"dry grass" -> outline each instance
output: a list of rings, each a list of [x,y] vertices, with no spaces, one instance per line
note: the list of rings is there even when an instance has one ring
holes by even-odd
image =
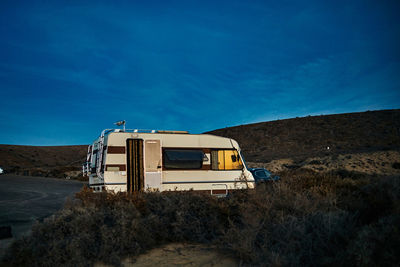
[[[82,145],[76,146],[31,146],[9,145],[0,145],[0,166],[8,173],[12,173],[20,175],[35,176],[64,178],[68,176],[72,178],[77,178],[81,172],[82,164],[86,160],[87,146]]]
[[[184,242],[212,244],[237,256],[244,264],[255,265],[282,265],[287,266],[310,265],[380,265],[395,266],[400,260],[400,203],[399,199],[400,193],[399,177],[389,177],[383,178],[352,175],[348,173],[329,174],[318,174],[305,170],[281,173],[282,180],[260,186],[255,190],[239,190],[224,199],[219,199],[193,192],[142,193],[130,195],[123,194],[91,193],[87,188],[79,193],[57,214],[34,226],[31,236],[16,242],[10,247],[3,260],[3,264],[17,266],[44,266],[62,265],[87,266],[99,261],[119,266],[122,257],[142,254],[152,248],[174,242]]]
[[[305,117],[257,123],[220,129],[209,132],[216,135],[233,138],[239,143],[247,161],[260,162],[268,162],[272,160],[289,158],[297,161],[313,157],[322,157],[332,155],[391,150],[400,150],[400,109],[388,110],[319,116],[309,116]]]
[[[386,151],[378,151],[365,153],[361,153],[337,155],[336,154],[320,157],[313,157],[298,161],[291,159],[279,159],[268,162],[247,162],[248,166],[253,167],[263,167],[274,173],[295,169],[308,169],[317,172],[322,172],[345,171],[350,173],[373,174],[384,176],[396,175],[400,175],[400,164],[398,160],[400,157],[400,150],[388,150]]]

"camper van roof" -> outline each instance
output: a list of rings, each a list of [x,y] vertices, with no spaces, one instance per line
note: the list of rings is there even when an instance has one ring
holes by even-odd
[[[143,133],[160,133],[177,134],[189,134],[189,132],[188,131],[172,130],[161,130],[137,129],[124,129],[126,130],[118,129],[113,129],[113,132],[120,132]]]
[[[104,131],[103,129],[101,136],[103,136],[108,135],[108,134],[113,132],[130,133],[149,133],[168,134],[189,134],[189,132],[188,131],[174,130],[154,130],[146,129],[124,129],[126,130],[120,129],[105,129]]]

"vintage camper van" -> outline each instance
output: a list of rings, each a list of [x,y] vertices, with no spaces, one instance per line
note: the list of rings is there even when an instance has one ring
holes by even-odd
[[[96,191],[109,190],[130,192],[152,190],[164,191],[169,190],[200,190],[209,192],[214,195],[225,195],[231,190],[243,188],[254,188],[254,180],[252,174],[247,170],[237,142],[232,139],[206,134],[190,134],[184,131],[136,130],[107,129],[102,132],[99,138],[95,140],[93,144],[88,147],[87,161],[84,166],[83,171],[89,178],[89,186]]]

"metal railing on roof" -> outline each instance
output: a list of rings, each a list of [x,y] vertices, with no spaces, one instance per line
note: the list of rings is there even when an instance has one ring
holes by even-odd
[[[133,133],[156,133],[175,134],[189,134],[189,132],[188,131],[170,130],[164,130],[146,129],[124,129],[126,130],[120,129],[105,129],[102,133],[103,136],[108,134],[112,132],[116,132]]]

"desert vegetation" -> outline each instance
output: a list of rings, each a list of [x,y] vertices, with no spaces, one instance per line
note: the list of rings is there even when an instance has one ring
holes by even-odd
[[[173,242],[181,242],[209,244],[231,253],[244,265],[270,265],[297,266],[301,265],[394,266],[400,262],[400,191],[399,176],[388,177],[368,176],[342,171],[322,174],[309,170],[294,170],[280,173],[282,180],[261,185],[254,190],[237,190],[225,198],[217,198],[195,192],[160,192],[130,194],[120,193],[93,193],[86,187],[66,204],[62,210],[33,227],[31,235],[13,243],[2,260],[2,265],[25,266],[48,266],[61,265],[88,266],[101,262],[118,266],[123,258],[136,256],[156,247]]]
[[[273,160],[269,162],[247,162],[248,167],[263,167],[272,172],[279,172],[298,169],[307,169],[322,173],[329,173],[339,171],[337,170],[361,174],[386,176],[395,175],[400,175],[400,150],[389,150],[385,151],[379,151],[362,153],[331,155],[320,157],[313,157],[303,160],[283,159]]]
[[[32,176],[51,177],[64,178],[68,177],[78,179],[82,179],[82,163],[86,160],[87,147],[86,145],[74,146],[31,146],[9,145],[0,145],[0,166],[4,169],[6,173],[11,173],[19,175]]]
[[[240,145],[247,161],[258,162],[268,162],[273,160],[289,158],[296,161],[303,161],[308,158],[317,157],[321,157],[344,154],[352,154],[379,151],[396,150],[400,150],[400,109],[392,110],[372,111],[357,113],[313,116],[257,123],[226,128],[210,131],[210,134],[218,135],[235,139]]]

